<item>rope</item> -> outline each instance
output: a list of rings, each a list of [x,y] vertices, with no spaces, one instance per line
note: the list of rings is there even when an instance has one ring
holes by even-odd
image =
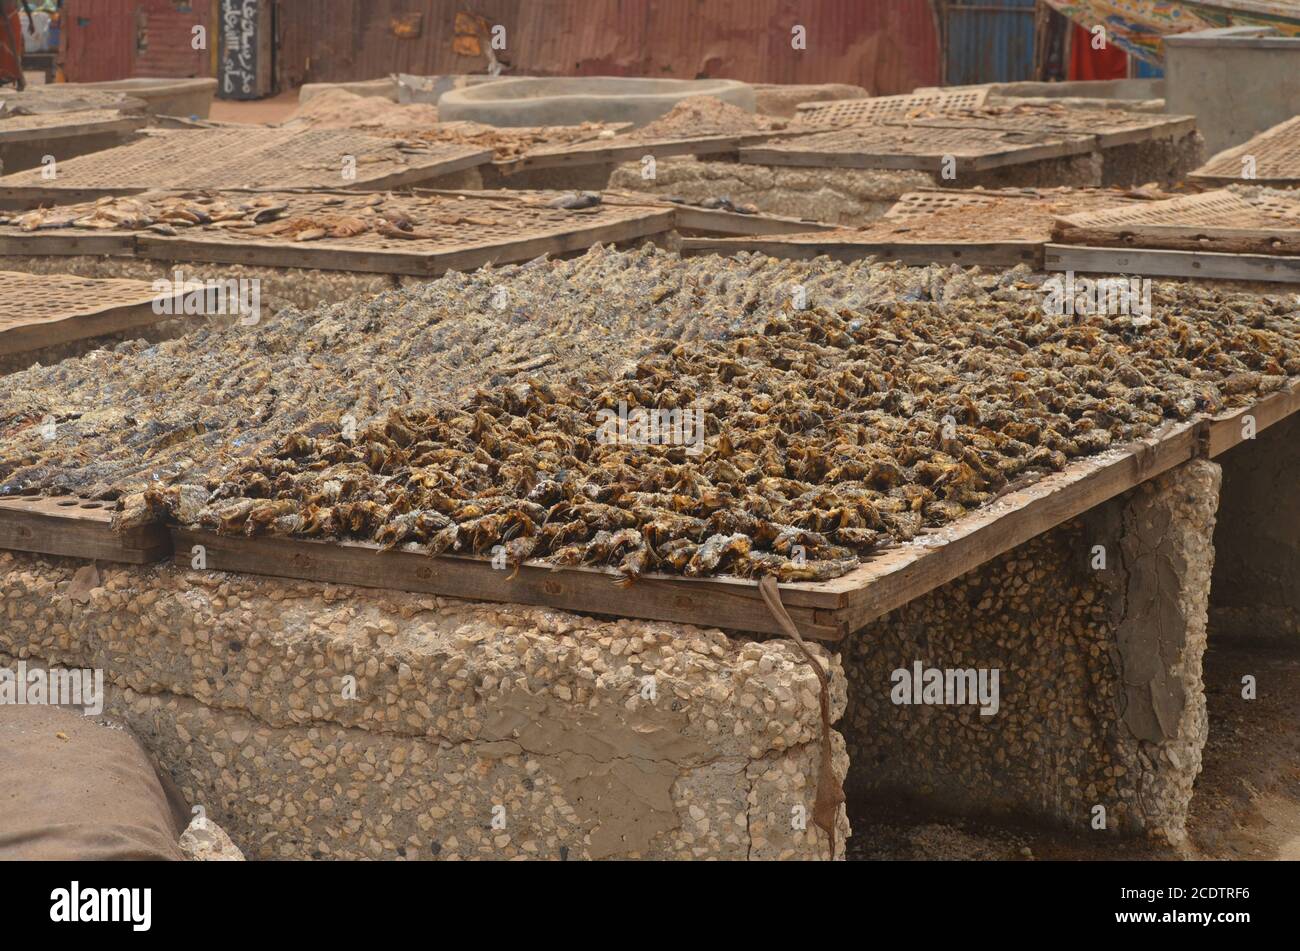
[[[836,844],[836,824],[840,807],[846,800],[842,785],[835,774],[832,755],[829,676],[809,650],[781,600],[777,582],[770,576],[764,576],[759,583],[759,591],[770,612],[783,632],[795,642],[818,679],[820,687],[821,737],[820,761],[813,814],[814,824],[827,832],[830,843],[830,858],[834,860]]]

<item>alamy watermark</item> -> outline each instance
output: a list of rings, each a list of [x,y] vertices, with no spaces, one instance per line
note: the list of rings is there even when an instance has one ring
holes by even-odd
[[[16,669],[0,667],[0,705],[27,705],[72,706],[81,707],[86,716],[102,714],[104,704],[103,669],[28,668],[26,662],[20,660]]]
[[[261,315],[260,279],[187,279],[181,270],[177,270],[171,279],[159,278],[152,285],[154,293],[153,310],[155,314],[172,316],[189,315],[213,317],[218,316],[238,316],[240,325],[251,326],[259,323]]]
[[[68,888],[56,888],[51,893],[50,920],[55,923],[106,922],[130,923],[134,932],[145,932],[151,929],[152,888],[103,888],[83,887],[74,879]]]
[[[926,668],[920,660],[914,662],[911,669],[900,667],[891,672],[891,700],[896,705],[979,705],[981,716],[994,716],[1000,708],[1000,694],[999,690],[1000,672],[999,668]]]
[[[1151,280],[1146,278],[1076,278],[1074,271],[1066,271],[1063,277],[1054,275],[1042,284],[1045,294],[1042,311],[1049,316],[1089,316],[1098,315],[1135,317],[1134,323],[1147,323],[1151,318]]]
[[[598,419],[597,442],[606,445],[684,446],[688,455],[699,455],[703,450],[705,431],[703,410],[697,406],[665,408],[629,408],[625,400],[621,400],[616,408],[602,408],[597,413]]]

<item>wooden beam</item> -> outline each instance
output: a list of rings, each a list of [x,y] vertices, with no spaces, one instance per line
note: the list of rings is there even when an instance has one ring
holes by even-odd
[[[78,138],[117,133],[124,134],[133,132],[148,124],[148,119],[140,116],[130,116],[87,122],[74,121],[75,113],[69,113],[69,124],[50,126],[15,129],[5,127],[4,123],[0,123],[0,146],[74,138]]]
[[[1145,224],[1098,226],[1082,226],[1072,223],[1068,217],[1057,217],[1054,222],[1053,236],[1057,242],[1071,245],[1109,248],[1113,250],[1181,250],[1235,254],[1300,255],[1300,227],[1282,228],[1274,230],[1205,226],[1201,227]]]
[[[72,498],[19,497],[0,500],[0,548],[57,556],[135,564],[152,563],[168,557],[171,552],[170,540],[164,527],[157,524],[139,527],[124,533],[114,533],[110,524],[112,503],[94,503]]]
[[[744,214],[718,209],[707,209],[672,203],[675,213],[675,226],[681,230],[736,236],[790,234],[837,230],[841,226],[822,222],[763,214]]]
[[[728,238],[687,238],[682,240],[681,251],[687,256],[713,253],[727,255],[743,252],[756,252],[779,258],[805,260],[825,255],[842,262],[858,261],[873,256],[881,260],[894,260],[911,265],[926,265],[934,263],[952,263],[996,267],[1011,267],[1022,263],[1041,268],[1043,243],[1031,241],[977,242],[886,242],[843,240],[799,240]]]
[[[1101,248],[1048,243],[1045,247],[1045,270],[1174,277],[1296,283],[1300,281],[1300,257],[1170,250]]]
[[[60,256],[83,255],[128,257],[135,254],[135,233],[79,232],[74,229],[60,229],[56,231],[0,233],[0,255],[31,256]]]
[[[194,546],[203,546],[206,569],[411,591],[472,600],[545,605],[559,609],[615,616],[644,618],[763,633],[781,633],[760,597],[755,583],[708,579],[697,580],[666,576],[645,577],[627,587],[617,586],[617,572],[592,569],[553,570],[546,565],[523,565],[518,572],[493,568],[489,559],[431,556],[404,550],[382,551],[375,545],[356,542],[326,542],[292,538],[225,536],[175,527],[171,532],[176,565],[191,568]],[[845,633],[830,616],[787,597],[784,602],[805,636],[836,641]]]
[[[103,336],[154,324],[171,316],[155,313],[151,302],[126,306],[111,305],[100,311],[70,314],[54,319],[34,319],[29,323],[0,328],[0,357],[36,351],[48,347]]]
[[[657,159],[683,155],[733,154],[737,151],[745,137],[737,135],[726,135],[677,140],[667,140],[592,148],[587,142],[565,150],[552,150],[529,153],[515,159],[493,162],[495,166],[504,178],[528,170],[612,164],[638,161],[649,154]]]

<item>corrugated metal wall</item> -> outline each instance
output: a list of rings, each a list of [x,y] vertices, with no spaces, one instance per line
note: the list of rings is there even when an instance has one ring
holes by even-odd
[[[65,0],[60,54],[66,79],[71,83],[122,79],[134,76],[186,77],[211,75],[211,52],[191,49],[192,28],[196,25],[205,26],[213,43],[211,0]]]
[[[135,13],[137,24],[137,40],[132,72],[134,76],[181,77],[205,76],[210,74],[210,56],[208,50],[193,50],[192,45],[192,29],[199,24],[208,29],[208,41],[216,43],[215,31],[211,29],[210,3],[206,0],[137,0]]]
[[[135,39],[135,23],[132,15],[133,5],[129,0],[66,0],[60,40],[60,55],[68,82],[86,82],[119,79],[128,77]]]
[[[1034,76],[1035,0],[943,0],[942,11],[945,38],[944,83],[954,85],[1031,80]]]
[[[670,78],[728,77],[754,82],[795,83],[856,83],[884,95],[940,82],[937,24],[929,0],[500,0],[280,0],[278,73],[282,89],[302,83],[370,79],[398,71],[424,74],[484,72],[486,57],[462,52],[472,44],[455,44],[457,14],[471,13],[506,28],[507,48],[499,57],[510,65],[507,73],[543,75],[639,75]],[[403,39],[395,36],[394,20],[405,16],[406,33],[418,13],[420,35]],[[807,28],[807,50],[791,49],[791,29],[797,24]]]

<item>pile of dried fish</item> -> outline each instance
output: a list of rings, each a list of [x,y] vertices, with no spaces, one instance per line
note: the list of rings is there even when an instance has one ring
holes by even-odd
[[[753,113],[712,96],[691,96],[680,101],[668,112],[632,133],[627,137],[642,141],[710,136],[741,135],[783,130],[801,125],[798,119],[788,119]]]
[[[243,197],[234,192],[186,192],[103,198],[90,202],[0,215],[0,226],[16,227],[25,232],[71,228],[75,229],[147,231],[172,237],[185,229],[219,229],[258,238],[270,237],[299,242],[330,238],[346,238],[374,232],[388,238],[445,240],[447,234],[430,231],[430,227],[471,225],[491,228],[500,223],[492,212],[518,213],[521,208],[537,206],[576,211],[601,205],[600,193],[564,194],[545,192],[501,196],[407,195],[368,193],[341,194],[285,192]]]
[[[1024,269],[993,276],[951,269],[779,261],[757,256],[685,259],[652,249],[444,278],[415,289],[328,308],[246,338],[232,331],[201,333],[175,345],[133,349],[0,380],[0,406],[21,408],[0,417],[0,493],[45,490],[118,498],[121,526],[160,516],[221,531],[365,539],[437,552],[504,552],[508,560],[614,566],[629,580],[646,571],[826,578],[844,573],[875,547],[954,520],[999,494],[1068,463],[1154,432],[1166,423],[1249,403],[1300,374],[1300,315],[1294,301],[1171,284],[1155,285],[1151,319],[1044,314],[1044,292]],[[602,421],[635,410],[699,411],[704,424],[698,443],[603,438]],[[47,413],[71,432],[47,444],[32,429]],[[503,287],[508,301],[498,312],[493,295]]]
[[[497,127],[466,121],[444,122],[415,131],[406,130],[405,135],[421,141],[464,145],[494,150],[494,160],[503,161],[516,159],[538,147],[557,147],[598,140],[608,140],[627,127],[626,123],[586,122],[572,126],[516,127]]]
[[[399,407],[457,400],[477,387],[505,385],[525,374],[556,374],[583,369],[595,356],[612,363],[639,358],[658,338],[689,340],[719,336],[782,310],[796,281],[831,292],[851,307],[890,294],[898,276],[886,271],[758,258],[722,268],[707,258],[684,260],[653,249],[617,254],[598,248],[579,258],[446,275],[436,281],[318,308],[311,314],[287,309],[253,327],[225,329],[214,326],[152,347],[134,341],[51,366],[0,377],[0,494],[41,491],[110,499],[159,483],[202,481],[228,464],[224,457],[268,451],[287,435],[318,420],[352,414],[360,424]],[[48,415],[57,423],[57,439],[43,440],[37,424]]]
[[[107,196],[87,204],[41,208],[20,213],[0,214],[0,225],[15,226],[26,232],[67,228],[98,230],[146,230],[167,235],[175,235],[177,230],[205,224],[220,228],[251,227],[278,217],[287,207],[272,196],[258,196],[242,201],[220,195],[199,192],[156,196]]]

